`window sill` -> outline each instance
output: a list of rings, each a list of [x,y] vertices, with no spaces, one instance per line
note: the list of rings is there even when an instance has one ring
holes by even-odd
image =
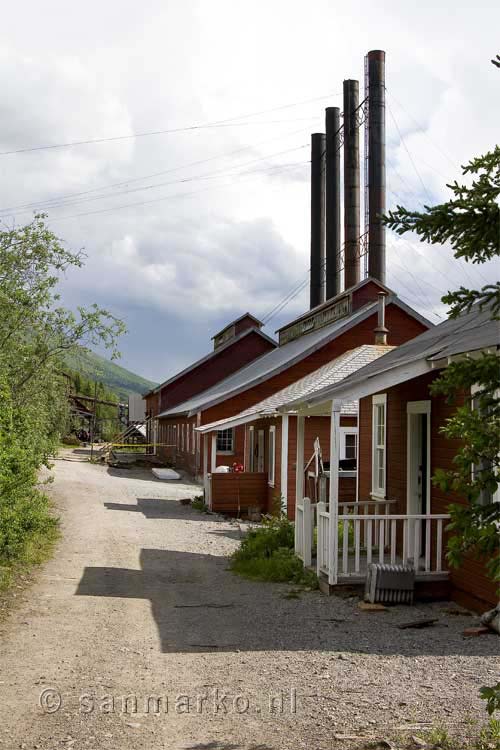
[[[386,496],[372,491],[370,495],[370,498],[375,501],[385,502],[386,500]]]
[[[274,488],[275,486],[275,482],[269,482],[268,480],[268,485],[269,487]]]
[[[235,455],[234,451],[227,451],[217,450],[216,453],[218,455],[222,455],[233,456]]]

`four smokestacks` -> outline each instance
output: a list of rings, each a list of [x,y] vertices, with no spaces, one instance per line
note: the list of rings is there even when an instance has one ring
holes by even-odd
[[[368,53],[366,60],[365,100],[359,103],[359,82],[354,80],[345,80],[343,90],[343,126],[338,107],[329,107],[326,111],[326,134],[313,134],[311,150],[311,271],[310,304],[312,308],[341,293],[341,170],[340,149],[343,141],[344,200],[344,290],[360,282],[361,219],[360,214],[360,125],[365,120],[367,131],[365,154],[367,189],[365,199],[369,203],[366,208],[365,245],[368,249],[368,275],[385,283],[385,228],[380,218],[385,211],[385,52],[376,50]]]

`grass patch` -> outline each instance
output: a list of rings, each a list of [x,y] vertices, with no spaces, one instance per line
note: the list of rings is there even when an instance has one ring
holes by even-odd
[[[48,497],[37,491],[29,497],[12,504],[6,503],[0,511],[0,592],[5,591],[10,587],[17,576],[50,558],[55,544],[59,537],[59,520],[53,515],[52,506]]]
[[[205,504],[203,496],[199,496],[195,497],[191,502],[191,507],[198,511],[199,512],[203,513],[207,513],[209,510],[208,506]]]
[[[396,746],[402,750],[416,750],[417,746],[429,750],[500,750],[500,720],[491,718],[482,727],[477,720],[469,721],[469,730],[465,736],[454,736],[445,727],[437,725],[426,731],[418,731],[409,736],[401,736],[395,739]],[[413,737],[421,741],[425,745],[417,745]],[[370,744],[373,748],[377,747],[377,742]]]
[[[318,584],[317,578],[313,571],[304,568],[302,562],[294,553],[294,524],[284,517],[269,517],[264,519],[263,525],[259,528],[251,529],[243,540],[239,548],[232,556],[230,567],[232,571],[249,579],[276,582],[285,582],[303,585],[312,588],[317,588]]]

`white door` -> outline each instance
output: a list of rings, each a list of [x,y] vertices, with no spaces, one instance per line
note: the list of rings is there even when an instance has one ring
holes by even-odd
[[[429,514],[431,508],[430,485],[430,475],[431,471],[430,462],[430,401],[407,402],[407,513],[411,515],[422,515]],[[411,558],[417,553],[420,558],[425,552],[425,535],[426,525],[425,520],[411,521],[408,525],[408,548]]]
[[[263,473],[265,469],[265,435],[264,430],[258,430],[257,451],[257,469],[256,467],[257,472]]]

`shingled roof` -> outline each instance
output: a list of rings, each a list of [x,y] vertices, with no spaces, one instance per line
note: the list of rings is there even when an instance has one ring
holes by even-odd
[[[199,432],[204,433],[248,423],[260,418],[273,416],[278,413],[278,409],[291,401],[311,395],[318,390],[341,381],[349,375],[395,348],[390,346],[372,345],[363,345],[346,352],[300,379],[280,390],[258,403],[234,416],[216,421],[196,428]],[[357,401],[351,401],[343,403],[342,414],[357,416]]]
[[[174,417],[180,415],[192,416],[201,410],[206,409],[261,383],[289,368],[372,315],[377,311],[378,304],[375,300],[356,310],[349,316],[335,321],[328,325],[291,341],[263,355],[212,387],[178,405],[160,413],[159,417]],[[396,296],[390,296],[385,305],[393,304],[417,317],[417,313],[410,308]],[[420,316],[418,317],[429,325],[431,324]]]

